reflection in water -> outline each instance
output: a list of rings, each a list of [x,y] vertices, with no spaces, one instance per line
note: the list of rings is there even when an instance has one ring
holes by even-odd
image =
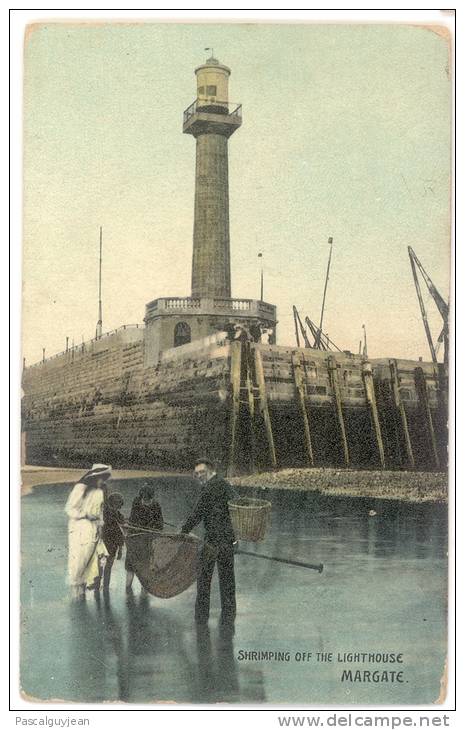
[[[192,683],[193,675],[192,666],[193,662],[186,647],[185,634],[175,612],[158,604],[154,605],[152,599],[142,594],[136,597],[131,593],[126,596],[125,626],[127,634],[123,671],[125,679],[125,695],[120,698],[131,702],[155,701],[162,699],[176,701],[192,701],[193,694]]]
[[[239,688],[237,664],[234,657],[234,650],[233,639],[234,633],[232,625],[220,625],[214,651],[212,644],[212,639],[209,627],[205,625],[197,625],[196,630],[198,665],[197,677],[198,687],[196,701],[200,703],[215,702],[235,703],[239,700]]]
[[[69,685],[70,697],[78,696],[85,697],[87,702],[102,702],[106,696],[106,675],[109,668],[105,661],[106,648],[105,643],[105,636],[100,617],[90,602],[83,601],[69,603],[69,648],[68,652],[70,681]]]
[[[236,702],[238,700],[239,688],[237,664],[234,657],[233,635],[234,634],[232,625],[219,625],[219,633],[217,643],[216,661],[218,682],[217,687],[218,701]]]
[[[70,679],[67,694],[68,699],[84,698],[89,702],[101,702],[108,698],[128,702],[148,702],[163,699],[200,703],[215,702],[234,703],[240,699],[237,663],[234,657],[234,628],[228,625],[216,627],[213,642],[208,626],[196,627],[197,660],[187,653],[182,632],[176,618],[151,605],[149,599],[143,595],[136,597],[131,593],[126,597],[126,616],[119,616],[113,611],[110,594],[104,594],[102,600],[69,603],[68,670]],[[256,701],[263,697],[263,689],[256,693],[257,680],[255,677],[252,699]],[[251,687],[245,693],[250,695]]]
[[[125,692],[121,699],[130,700],[133,693],[137,694],[140,688],[137,686],[142,676],[150,689],[150,685],[156,681],[156,665],[160,659],[161,651],[159,631],[160,633],[160,625],[155,625],[153,611],[150,610],[148,596],[140,595],[136,598],[131,591],[126,597],[126,617],[127,646],[124,660]]]
[[[125,649],[122,623],[113,612],[111,605],[109,593],[106,590],[103,594],[103,608],[100,603],[98,605],[102,616],[104,641],[107,654],[112,654],[116,659],[116,664],[115,673],[117,684],[117,698],[124,701],[129,699],[127,673],[125,670],[126,665],[125,658]]]
[[[206,701],[213,689],[214,681],[214,673],[212,661],[212,651],[210,631],[208,625],[198,624],[196,630],[198,665],[198,671],[197,675],[198,685],[198,701],[201,703]]]

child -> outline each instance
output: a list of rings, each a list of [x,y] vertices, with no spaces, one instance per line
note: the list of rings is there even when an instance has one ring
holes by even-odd
[[[103,511],[103,519],[102,538],[109,554],[104,569],[103,582],[104,590],[108,591],[111,577],[111,572],[115,557],[120,560],[122,556],[122,547],[124,543],[124,537],[120,527],[125,521],[124,515],[119,511],[124,503],[122,495],[116,492],[110,494],[105,501]]]
[[[135,498],[132,505],[129,522],[132,526],[155,530],[163,530],[163,520],[162,511],[160,505],[155,499],[155,491],[153,487],[145,483]],[[132,591],[132,585],[134,577],[134,569],[130,559],[127,554],[125,564],[126,572],[126,592]]]

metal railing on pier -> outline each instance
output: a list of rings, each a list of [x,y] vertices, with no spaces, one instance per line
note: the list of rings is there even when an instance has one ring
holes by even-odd
[[[92,344],[114,335],[122,330],[135,329],[144,329],[145,324],[126,324],[112,330],[102,333],[102,335],[83,342],[77,345],[72,346],[64,350],[49,357],[44,358],[40,361],[23,367],[32,368],[37,367],[61,357],[67,354],[87,351]]]

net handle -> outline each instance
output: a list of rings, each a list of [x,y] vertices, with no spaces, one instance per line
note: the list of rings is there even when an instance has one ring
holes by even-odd
[[[146,533],[153,534],[160,534],[161,530],[157,530],[153,528],[146,528],[127,522],[123,524],[118,523],[118,526],[125,537],[131,537],[142,534]],[[133,528],[138,530],[138,533],[133,533],[130,535],[127,534],[127,528]],[[162,524],[172,527],[177,527],[170,523],[165,522]]]

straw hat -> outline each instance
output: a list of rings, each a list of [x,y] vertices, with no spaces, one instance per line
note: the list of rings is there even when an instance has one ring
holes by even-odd
[[[111,476],[112,467],[110,465],[98,464],[93,464],[92,468],[87,472],[84,475],[81,480],[81,481],[87,478],[92,477],[107,477]]]

